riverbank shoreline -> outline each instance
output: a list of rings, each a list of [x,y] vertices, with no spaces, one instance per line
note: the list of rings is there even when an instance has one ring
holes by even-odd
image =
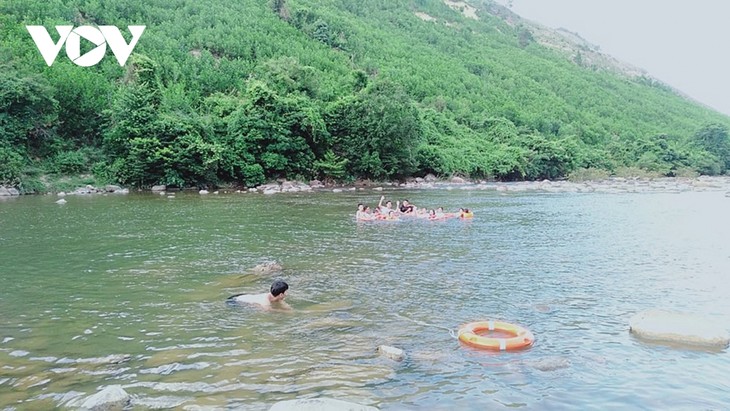
[[[148,189],[131,189],[113,185],[98,187],[91,185],[76,188],[72,191],[48,192],[40,195],[55,195],[59,197],[71,195],[126,194],[133,192],[150,192],[162,195],[172,195],[179,192],[196,192],[202,195],[210,194],[253,193],[268,195],[283,193],[312,192],[335,192],[403,190],[453,190],[510,192],[577,193],[627,193],[660,192],[678,193],[690,191],[725,191],[730,198],[730,176],[700,176],[698,177],[636,177],[632,178],[618,177],[611,177],[603,179],[579,181],[558,180],[525,181],[505,182],[478,180],[472,181],[457,177],[448,180],[426,179],[418,178],[403,183],[389,182],[358,181],[352,184],[342,185],[326,185],[316,180],[306,183],[295,181],[277,181],[251,188],[224,187],[214,190],[168,187],[161,185],[154,186]],[[0,186],[0,198],[17,197],[22,195],[16,188]]]

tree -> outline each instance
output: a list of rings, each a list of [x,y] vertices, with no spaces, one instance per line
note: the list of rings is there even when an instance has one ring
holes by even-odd
[[[43,77],[31,75],[25,75],[8,65],[0,65],[0,143],[5,143],[13,147],[16,152],[23,152],[35,156],[44,156],[51,154],[49,145],[55,138],[55,128],[58,118],[58,103],[53,96],[54,90]]]
[[[417,169],[417,149],[423,139],[423,128],[418,111],[401,87],[389,81],[381,81],[370,86],[356,95],[342,99],[331,107],[328,112],[327,125],[333,137],[333,153],[349,160],[351,175],[377,179],[400,178],[412,175]]]
[[[252,80],[248,82],[241,106],[231,114],[228,129],[229,139],[242,158],[247,157],[261,166],[266,176],[276,178],[282,177],[311,176],[316,153],[324,154],[323,150],[327,145],[327,130],[319,112],[306,97],[291,94],[283,96],[277,93],[266,84],[258,80]]]
[[[703,127],[695,133],[694,138],[695,142],[709,153],[717,157],[720,161],[722,165],[721,172],[723,172],[730,169],[730,140],[728,137],[728,130],[727,126],[719,124],[710,124]]]

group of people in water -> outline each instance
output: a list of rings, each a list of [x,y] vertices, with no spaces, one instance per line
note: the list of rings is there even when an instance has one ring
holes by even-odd
[[[398,220],[402,217],[408,217],[421,218],[431,220],[440,220],[450,218],[460,218],[465,219],[472,218],[473,214],[469,209],[461,208],[455,213],[445,213],[442,207],[428,210],[425,208],[420,208],[411,203],[406,199],[397,202],[394,208],[391,200],[385,201],[385,196],[381,196],[378,206],[373,211],[370,207],[360,203],[356,213],[356,221],[373,221],[380,220],[393,221]]]
[[[373,210],[360,202],[356,215],[357,221],[398,220],[403,217],[421,218],[431,220],[438,220],[452,218],[468,219],[473,217],[473,213],[468,208],[461,208],[455,213],[447,213],[440,207],[433,209],[420,208],[411,203],[406,199],[397,202],[394,208],[391,201],[385,201],[385,196],[381,196],[378,206]],[[284,300],[287,296],[288,284],[281,280],[276,280],[271,286],[269,292],[258,294],[237,294],[229,297],[227,302],[235,304],[252,304],[268,310],[291,310],[291,308]]]

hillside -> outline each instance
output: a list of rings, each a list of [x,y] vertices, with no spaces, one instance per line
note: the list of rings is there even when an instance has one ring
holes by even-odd
[[[729,118],[693,102],[642,72],[622,65],[570,32],[550,30],[529,22],[491,1],[391,0],[284,0],[227,2],[214,0],[201,4],[186,0],[118,0],[101,4],[94,0],[54,1],[50,2],[9,0],[0,5],[0,84],[0,184],[16,185],[26,191],[42,190],[41,176],[93,173],[97,180],[140,186],[156,184],[212,186],[231,183],[252,186],[272,178],[350,180],[358,178],[399,179],[430,173],[501,179],[559,178],[589,167],[615,172],[630,167],[665,175],[696,173],[720,174],[730,166]],[[125,67],[120,67],[110,52],[97,66],[77,67],[61,52],[52,67],[46,65],[24,26],[44,25],[57,40],[53,25],[116,25],[129,41],[128,25],[147,26]]]

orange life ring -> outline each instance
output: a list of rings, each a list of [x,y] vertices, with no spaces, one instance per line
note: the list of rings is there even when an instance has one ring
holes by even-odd
[[[474,347],[488,350],[505,351],[522,349],[531,346],[534,342],[534,336],[528,329],[511,323],[496,321],[480,321],[466,324],[458,330],[458,337],[461,342]],[[506,338],[498,337],[491,337],[480,335],[477,332],[484,331],[496,331],[512,335]]]

